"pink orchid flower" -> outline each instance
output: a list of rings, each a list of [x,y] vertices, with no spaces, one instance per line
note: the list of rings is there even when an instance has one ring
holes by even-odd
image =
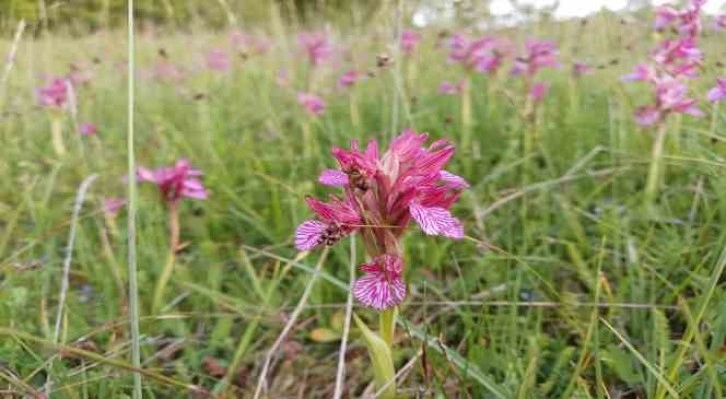
[[[65,107],[68,101],[69,96],[67,84],[67,80],[63,78],[53,78],[47,85],[39,87],[37,90],[37,94],[40,104],[45,107],[52,109],[61,109]]]
[[[510,49],[509,43],[503,39],[492,37],[482,37],[473,40],[461,33],[457,33],[452,36],[449,43],[449,61],[462,64],[466,70],[475,70],[486,73],[495,73],[501,66]]]
[[[726,77],[718,77],[717,80],[717,85],[711,89],[709,91],[707,96],[708,100],[713,102],[726,100]]]
[[[550,87],[548,83],[542,82],[534,83],[530,89],[529,96],[536,102],[542,101],[548,92]]]
[[[125,206],[126,202],[123,198],[113,197],[104,199],[102,207],[103,213],[112,218],[117,216],[121,209]]]
[[[713,25],[714,29],[718,31],[722,31],[726,30],[726,14],[717,15],[714,19]]]
[[[337,86],[340,88],[348,88],[353,86],[363,77],[357,70],[353,69],[346,72],[339,77]]]
[[[416,31],[409,29],[404,29],[401,33],[401,39],[400,46],[402,51],[408,56],[412,55],[421,39],[420,34]]]
[[[697,117],[703,116],[703,112],[697,107],[697,100],[688,97],[688,88],[686,84],[674,78],[664,78],[656,81],[655,92],[655,104],[650,106],[640,107],[636,112],[636,122],[642,126],[650,126],[660,122],[667,115],[671,113],[682,113]]]
[[[340,168],[324,170],[317,181],[327,186],[343,188],[344,198],[332,197],[327,203],[313,198],[307,198],[308,205],[318,218],[300,223],[295,235],[295,244],[298,250],[307,251],[322,245],[332,245],[349,235],[358,231],[373,261],[360,267],[364,275],[355,282],[354,293],[357,299],[366,305],[381,310],[395,306],[403,300],[406,294],[400,245],[400,240],[411,221],[416,222],[425,234],[460,239],[464,237],[463,225],[448,211],[459,197],[461,191],[469,186],[464,179],[443,169],[454,153],[454,147],[447,140],[439,140],[424,148],[428,136],[409,129],[394,139],[385,153],[380,154],[377,142],[371,140],[363,151],[354,140],[350,150],[334,148],[332,152]]]
[[[333,54],[333,47],[327,35],[321,32],[309,32],[307,33],[300,33],[298,36],[298,44],[304,51],[311,65],[315,66],[319,66],[330,59]]]
[[[324,113],[326,106],[325,101],[320,97],[316,95],[308,93],[301,93],[303,92],[297,94],[297,99],[299,103],[303,106],[306,112],[310,115],[314,116],[318,116]]]
[[[573,74],[575,77],[579,77],[587,75],[590,75],[592,72],[592,67],[588,64],[584,62],[575,62],[573,65]]]
[[[213,49],[207,53],[205,58],[206,64],[208,69],[215,71],[222,72],[228,71],[231,65],[231,61],[228,53],[221,49]]]
[[[208,192],[203,185],[200,178],[203,174],[200,170],[192,168],[190,162],[186,159],[181,159],[176,162],[174,166],[161,168],[153,170],[142,167],[137,168],[137,178],[142,182],[148,182],[156,184],[160,191],[162,198],[167,205],[174,206],[183,198],[202,200],[208,198]]]
[[[90,123],[82,123],[79,127],[79,134],[83,136],[93,136],[97,135],[98,131],[97,127],[94,124]]]
[[[439,85],[437,90],[439,94],[450,95],[457,95],[463,91],[464,87],[467,83],[466,79],[462,79],[455,84],[454,84],[447,80],[444,81]]]
[[[542,68],[559,68],[560,64],[558,60],[559,50],[554,42],[542,40],[529,39],[525,41],[525,55],[516,58],[513,66],[511,72],[515,76],[525,75],[533,78]]]

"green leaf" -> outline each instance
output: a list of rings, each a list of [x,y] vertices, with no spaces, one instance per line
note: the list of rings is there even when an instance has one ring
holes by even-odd
[[[395,371],[390,349],[384,340],[368,328],[363,321],[360,320],[357,315],[353,314],[353,317],[357,326],[362,332],[372,363],[376,388],[379,392],[383,388],[383,392],[378,397],[384,399],[395,399],[396,388],[395,381]]]

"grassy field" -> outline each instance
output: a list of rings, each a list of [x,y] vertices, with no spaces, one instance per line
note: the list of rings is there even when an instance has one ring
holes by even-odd
[[[582,23],[541,23],[490,33],[510,39],[519,54],[528,36],[557,42],[561,68],[543,70],[536,80],[550,82],[550,90],[540,104],[526,99],[526,82],[508,75],[512,57],[497,74],[469,73],[470,105],[463,94],[443,95],[436,89],[444,79],[456,83],[467,75],[462,67],[447,62],[447,41],[436,28],[418,30],[423,39],[409,56],[395,50],[394,23],[329,32],[336,50],[332,60],[313,68],[298,48],[294,32],[273,19],[266,34],[272,45],[264,52],[234,49],[225,33],[139,34],[136,43],[136,158],[139,165],[157,169],[185,157],[202,172],[210,196],[204,201],[185,200],[180,203],[180,250],[170,259],[167,210],[152,184],[139,184],[137,223],[142,367],[145,397],[253,397],[267,354],[289,321],[292,328],[273,354],[267,376],[267,397],[333,397],[351,271],[365,256],[357,237],[348,238],[328,251],[298,252],[292,243],[296,225],[312,216],[305,203],[305,195],[325,196],[332,191],[315,182],[321,170],[337,166],[329,150],[355,140],[377,139],[384,145],[406,127],[454,142],[458,149],[447,169],[471,183],[451,212],[463,221],[467,239],[455,241],[426,236],[413,227],[403,241],[409,295],[401,306],[394,355],[402,397],[469,398],[723,398],[726,381],[726,295],[724,288],[726,229],[726,113],[704,99],[723,71],[725,33],[707,29],[699,44],[706,56],[701,76],[689,85],[705,116],[672,115],[665,124],[667,132],[657,193],[649,201],[646,188],[655,133],[634,123],[633,110],[651,98],[645,85],[620,82],[660,38],[651,29],[651,15],[621,23],[619,16],[602,14]],[[104,212],[104,200],[125,196],[126,156],[126,40],[123,32],[107,32],[81,38],[23,36],[17,44],[17,57],[1,85],[0,208],[0,397],[109,398],[130,396],[132,384],[126,258],[127,209],[115,215]],[[371,367],[358,329],[351,328],[345,359],[345,397],[373,396]],[[67,75],[71,62],[92,76],[86,84],[76,84],[65,111],[39,106],[35,91],[50,76]],[[309,116],[296,100],[296,92],[312,92],[324,98],[328,106],[320,116]],[[229,52],[231,66],[222,72],[205,67],[205,55],[214,48]],[[51,138],[53,119],[60,125],[67,154],[57,156]],[[351,88],[337,87],[338,76],[354,68],[364,77]],[[82,181],[93,175],[77,219],[71,217]],[[577,77],[571,71],[574,61],[589,62],[593,73]],[[375,312],[354,302],[355,314],[374,321]],[[84,122],[98,126],[96,136],[76,133]],[[67,296],[62,300],[65,259],[70,259]],[[0,50],[5,55],[15,46],[9,34]],[[173,273],[163,289],[158,286],[165,268]]]

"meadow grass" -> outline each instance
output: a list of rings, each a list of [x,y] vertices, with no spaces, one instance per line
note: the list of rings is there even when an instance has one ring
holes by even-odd
[[[495,77],[471,75],[471,121],[462,121],[460,97],[437,94],[440,81],[461,79],[463,71],[447,63],[445,49],[436,47],[437,30],[423,30],[424,40],[413,56],[394,59],[394,67],[376,68],[376,54],[390,51],[390,27],[335,33],[336,41],[353,49],[343,64],[374,73],[350,90],[335,89],[340,68],[312,69],[296,53],[295,36],[273,20],[274,45],[268,53],[234,58],[230,72],[205,71],[201,59],[208,49],[227,46],[226,36],[206,32],[136,37],[136,164],[158,168],[184,156],[205,173],[204,181],[211,193],[208,200],[181,203],[181,249],[169,283],[159,295],[156,283],[167,259],[168,238],[165,210],[153,186],[139,185],[137,239],[142,367],[131,366],[126,267],[126,212],[106,218],[100,207],[105,198],[123,196],[126,159],[126,42],[121,31],[83,37],[23,37],[2,98],[0,185],[0,392],[33,397],[49,379],[52,398],[125,397],[131,392],[133,370],[142,373],[146,397],[173,397],[210,392],[221,397],[251,397],[267,355],[305,291],[309,294],[289,333],[269,359],[268,397],[330,397],[334,391],[352,259],[364,259],[354,246],[341,245],[322,253],[298,254],[291,243],[296,224],[310,216],[303,197],[328,194],[314,182],[321,169],[335,166],[329,150],[353,140],[387,140],[406,126],[460,144],[450,169],[472,183],[453,212],[464,221],[468,240],[450,241],[408,233],[404,242],[410,295],[401,308],[396,365],[400,372],[399,392],[406,397],[534,398],[538,397],[723,398],[726,297],[724,290],[726,199],[724,112],[705,104],[706,119],[674,118],[669,124],[660,190],[653,207],[643,207],[653,133],[634,124],[632,109],[647,99],[645,90],[622,85],[618,79],[643,57],[653,40],[647,22],[619,23],[617,16],[601,14],[584,25],[577,23],[536,24],[501,32],[519,43],[527,36],[555,39],[562,50],[563,70],[545,72],[552,90],[530,120],[521,117],[523,84],[503,73]],[[37,105],[33,89],[42,82],[38,74],[64,74],[70,62],[81,62],[96,71],[93,81],[77,90],[77,115],[64,114],[65,157],[53,155],[48,113]],[[344,398],[371,394],[372,375],[358,331],[352,327],[347,347]],[[53,339],[72,209],[80,183],[96,173],[77,220],[68,291],[58,339]],[[161,48],[191,75],[181,84],[162,83],[148,76]],[[294,99],[300,89],[323,94],[329,106],[321,118],[307,116]],[[693,90],[703,94],[720,73],[710,60]],[[568,67],[580,58],[599,66],[592,75],[572,79]],[[718,36],[703,39],[707,60],[724,59]],[[97,137],[78,136],[77,125],[87,120],[99,126]],[[355,313],[372,321],[375,313],[354,304]],[[526,132],[533,135],[530,151],[522,153]],[[288,70],[287,86],[278,84],[280,68]],[[0,48],[5,55],[13,43],[6,41]]]

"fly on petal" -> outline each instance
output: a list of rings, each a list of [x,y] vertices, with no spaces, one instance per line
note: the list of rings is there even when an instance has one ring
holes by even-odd
[[[295,245],[298,250],[303,251],[309,251],[320,245],[324,233],[327,227],[326,224],[319,221],[310,220],[304,222],[298,226],[295,235]]]

